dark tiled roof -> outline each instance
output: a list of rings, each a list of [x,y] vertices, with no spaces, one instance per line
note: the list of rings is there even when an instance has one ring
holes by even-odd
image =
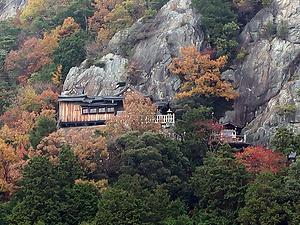
[[[151,99],[151,95],[147,95],[142,93],[138,91],[133,87],[129,85],[126,85],[121,91],[112,96],[88,96],[82,93],[84,88],[82,88],[76,87],[77,93],[74,89],[74,86],[70,91],[66,91],[62,94],[59,97],[59,102],[77,102],[88,103],[90,104],[95,102],[95,104],[101,104],[98,102],[105,101],[119,101],[123,100],[126,96],[126,92],[129,90],[140,94],[144,96],[145,97],[150,97]],[[157,101],[157,103],[156,104],[160,106],[164,106],[168,104],[168,102],[162,101]],[[79,90],[82,90],[80,94]]]
[[[230,121],[227,122],[222,124],[224,126],[228,125],[232,125],[236,127],[243,128],[243,126],[242,126]]]

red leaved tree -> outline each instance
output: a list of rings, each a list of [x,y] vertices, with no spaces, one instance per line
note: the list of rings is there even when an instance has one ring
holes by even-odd
[[[22,76],[20,75],[25,75],[29,77],[31,73],[37,72],[42,66],[48,62],[49,62],[47,53],[46,53],[41,49],[39,45],[39,40],[34,37],[24,42],[24,44],[17,50],[16,51],[12,50],[8,55],[5,62],[6,64],[7,70],[15,71],[16,75]]]
[[[245,165],[249,171],[255,174],[259,174],[262,171],[268,170],[274,173],[277,173],[282,167],[286,166],[287,160],[280,152],[272,151],[271,149],[262,147],[262,146],[257,147],[249,146],[251,147],[244,148],[244,151],[235,155],[237,160]]]

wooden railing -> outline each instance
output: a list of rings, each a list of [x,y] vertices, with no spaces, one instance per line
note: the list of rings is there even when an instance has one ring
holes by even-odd
[[[175,114],[173,113],[169,113],[166,115],[156,115],[155,122],[155,123],[168,124],[166,123],[170,124],[174,124],[175,122]]]
[[[215,134],[213,135],[216,140],[219,140],[224,142],[233,143],[246,143],[246,137],[245,133],[244,135],[225,135]]]

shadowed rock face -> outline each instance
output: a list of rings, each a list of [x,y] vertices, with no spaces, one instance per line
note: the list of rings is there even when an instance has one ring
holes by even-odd
[[[240,97],[235,100],[234,111],[228,112],[224,120],[230,120],[243,125],[250,122],[263,112],[270,100],[277,95],[286,83],[295,75],[299,75],[300,49],[300,8],[298,0],[275,0],[270,6],[263,9],[246,25],[239,37],[239,41],[249,54],[245,58],[243,63],[237,65],[236,70],[228,70],[222,75],[227,79],[232,80],[235,87],[237,87]],[[267,37],[264,32],[269,21],[277,27],[283,20],[288,28],[288,32],[284,40],[278,37]]]
[[[197,45],[199,50],[208,45],[204,41],[204,34],[196,28],[197,21],[200,17],[190,7],[190,0],[172,0],[165,5],[159,12],[154,19],[150,19],[145,22],[141,20],[136,23],[125,31],[117,33],[112,39],[109,44],[109,48],[113,54],[108,55],[99,60],[106,63],[105,68],[91,67],[86,69],[84,65],[78,68],[71,68],[64,85],[64,90],[69,89],[75,82],[79,85],[87,85],[85,91],[90,95],[95,95],[113,94],[110,92],[116,88],[118,82],[128,81],[128,74],[126,74],[126,66],[128,66],[128,61],[120,56],[121,52],[120,45],[127,45],[130,49],[132,61],[136,62],[141,67],[142,71],[135,84],[136,89],[144,93],[152,94],[155,99],[167,99],[171,100],[177,92],[180,86],[180,80],[177,75],[171,74],[168,67],[171,63],[173,57],[179,56],[179,47]]]
[[[8,18],[13,17],[16,15],[16,11],[17,9],[21,9],[25,7],[28,3],[28,0],[5,0],[3,4],[0,4],[0,20],[4,20]]]

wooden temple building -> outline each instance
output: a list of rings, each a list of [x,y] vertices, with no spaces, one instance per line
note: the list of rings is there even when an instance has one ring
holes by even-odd
[[[113,115],[119,115],[123,110],[124,112],[123,101],[125,98],[127,93],[132,92],[136,92],[143,95],[145,98],[147,97],[151,99],[157,106],[157,113],[155,121],[164,124],[175,124],[175,115],[170,111],[168,102],[160,100],[156,101],[152,99],[152,96],[141,93],[133,87],[127,84],[122,90],[114,95],[110,96],[89,96],[84,93],[84,88],[74,86],[71,90],[63,92],[59,97],[58,101],[59,105],[58,126],[61,127],[87,126],[98,125],[104,125],[106,121],[110,119]]]

